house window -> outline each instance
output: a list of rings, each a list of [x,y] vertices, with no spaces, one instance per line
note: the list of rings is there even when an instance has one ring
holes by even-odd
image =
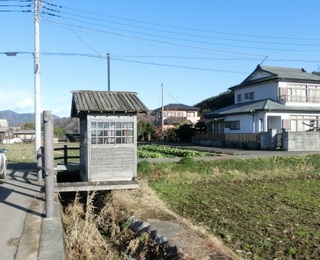
[[[291,121],[291,128],[290,130],[294,132],[303,131],[311,131],[318,127],[319,124],[317,116],[292,116],[290,117]]]
[[[133,122],[92,122],[91,125],[91,143],[94,144],[130,144],[134,142],[133,136],[134,132],[133,127],[134,126]]]
[[[254,92],[248,92],[244,94],[244,99],[247,100],[254,100]]]
[[[242,94],[238,94],[237,97],[237,102],[242,102]]]
[[[313,97],[316,95],[314,91],[310,90],[312,89],[315,90],[314,86],[303,85],[289,84],[287,86],[287,100],[285,101],[292,102],[298,102],[302,103],[309,102],[313,102],[314,98],[310,98],[312,95]]]
[[[187,112],[187,117],[195,117],[195,112]]]
[[[183,117],[183,112],[177,112],[177,117]]]
[[[176,115],[176,113],[174,112],[168,112],[164,113],[164,116],[167,117],[175,117]]]
[[[225,128],[229,128],[231,130],[240,130],[240,121],[238,120],[236,121],[225,121]]]

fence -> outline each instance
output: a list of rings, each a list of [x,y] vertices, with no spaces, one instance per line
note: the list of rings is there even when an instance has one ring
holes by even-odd
[[[55,161],[62,160],[64,165],[68,165],[69,159],[80,159],[80,155],[70,155],[69,152],[70,151],[77,151],[78,154],[79,154],[80,147],[69,147],[66,145],[62,146],[64,147],[54,148],[54,152],[61,151],[63,151],[63,155],[61,156],[55,156],[54,159]]]
[[[250,148],[255,149],[259,147],[260,139],[260,134],[258,133],[218,133],[220,134],[197,133],[193,138],[192,142],[196,144],[205,145],[209,145],[225,147],[229,147]]]
[[[225,133],[215,134],[201,133],[203,134],[198,133],[196,135],[195,133],[194,139],[195,141],[199,140],[218,141],[226,141],[245,142],[259,142],[259,133]]]

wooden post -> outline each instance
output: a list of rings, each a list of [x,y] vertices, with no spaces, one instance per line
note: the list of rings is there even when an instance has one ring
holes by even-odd
[[[53,135],[54,130],[53,123],[53,119],[51,115],[51,111],[44,111],[43,114],[44,136],[44,152],[45,158],[44,162],[45,174],[45,202],[46,218],[53,218],[54,210],[54,174],[55,176],[54,169],[54,158]]]

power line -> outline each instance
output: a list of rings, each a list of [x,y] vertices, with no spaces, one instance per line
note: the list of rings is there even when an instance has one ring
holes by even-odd
[[[237,51],[223,50],[200,46],[196,46],[185,44],[166,41],[160,40],[151,39],[137,36],[133,36],[127,35],[120,33],[112,32],[104,30],[95,29],[77,25],[69,25],[75,28],[79,29],[87,33],[97,32],[125,38],[129,38],[130,39],[126,41],[131,41],[132,43],[132,39],[149,42],[162,44],[167,47],[170,46],[175,46],[177,49],[182,50],[181,48],[188,48],[184,51],[193,51],[200,52],[198,51],[214,52],[218,52],[236,55],[244,55],[260,57],[265,57],[265,55],[259,54],[241,52]],[[66,28],[67,27],[63,24],[58,22],[46,21],[42,21],[45,23],[50,24],[64,28]]]
[[[112,60],[129,62],[134,63],[142,64],[146,65],[150,65],[166,67],[177,68],[187,69],[194,70],[210,71],[215,72],[231,73],[244,74],[248,74],[248,72],[242,72],[238,71],[226,70],[213,69],[197,67],[185,66],[177,65],[165,64],[150,62],[137,61],[133,60],[124,59],[114,58],[113,56]]]
[[[71,18],[63,16],[63,14],[79,17],[81,18],[93,20],[105,23],[114,24],[130,27],[152,31],[163,32],[172,34],[177,35],[191,36],[192,37],[211,39],[216,40],[220,40],[236,42],[255,43],[273,45],[282,45],[289,46],[287,45],[296,46],[319,46],[319,44],[304,43],[300,43],[292,42],[292,38],[288,38],[291,42],[274,42],[276,41],[269,42],[263,41],[247,40],[241,39],[214,37],[209,35],[205,35],[186,33],[177,31],[173,31],[151,28],[143,26],[138,26],[131,24],[115,22],[107,21],[103,19],[99,19],[97,18],[80,15],[54,9],[51,9],[44,6],[44,8],[55,12],[57,17],[63,17],[71,20],[89,24],[99,26],[106,27],[100,24],[89,22],[82,20]],[[119,30],[125,30],[123,29],[108,26],[108,28],[111,28]],[[141,34],[141,32],[135,32]],[[305,39],[299,39],[302,40],[307,40]],[[129,31],[128,29],[124,31]],[[320,41],[320,39],[316,40]],[[60,8],[63,9],[63,7]],[[317,39],[312,39],[315,40]]]
[[[80,13],[91,14],[96,16],[112,18],[113,19],[132,22],[145,25],[147,24],[162,27],[179,29],[189,31],[201,32],[217,34],[225,35],[238,36],[245,37],[269,39],[295,40],[316,41],[320,41],[320,38],[312,38],[290,37],[273,36],[267,35],[259,35],[247,34],[233,33],[217,31],[203,29],[201,28],[194,28],[186,27],[171,25],[157,23],[132,19],[109,15],[104,14],[100,13],[92,12],[86,10],[82,10],[59,5],[51,4],[47,2],[43,1],[41,2],[43,2],[52,6],[53,6],[57,7],[61,9],[65,9],[75,11]]]
[[[139,32],[121,28],[113,27],[95,23],[72,18],[61,15],[62,13],[69,14],[69,13],[58,10],[52,9],[56,12],[53,14],[50,13],[51,16],[62,17],[64,20],[67,19],[77,22],[88,24],[92,25],[96,27],[102,27],[104,30],[77,25],[72,24],[68,24],[69,29],[72,27],[77,28],[82,30],[86,30],[86,33],[89,33],[93,31],[105,34],[115,35],[119,37],[124,37],[128,39],[127,41],[132,41],[133,38],[137,40],[144,41],[150,41],[159,43],[167,45],[173,45],[188,48],[206,50],[211,49],[206,47],[200,46],[191,46],[193,45],[179,43],[148,38],[120,33],[118,31],[124,31],[128,33],[135,34],[145,35],[149,37],[157,37],[155,38],[183,41],[198,43],[209,45],[218,45],[226,47],[252,49],[270,51],[293,52],[318,52],[318,50],[306,49],[273,48],[261,46],[244,46],[224,43],[214,42],[215,43],[189,39],[185,39],[163,35],[152,34],[143,32]],[[289,46],[290,43],[279,43],[263,42],[243,40],[236,40],[238,41],[254,43],[266,44],[283,45]],[[227,52],[232,53],[238,55],[250,55],[262,57],[266,57],[266,54],[259,55],[251,53],[240,52],[232,51]],[[307,43],[291,43],[291,45],[296,47],[303,46],[320,46],[320,45]],[[52,21],[47,21],[53,25],[62,27],[61,23]],[[80,16],[89,19],[93,19],[105,22],[107,21],[99,19],[92,18],[85,16]],[[235,39],[219,38],[217,39],[222,40],[235,41]],[[117,32],[107,31],[106,28],[117,31]],[[207,36],[194,35],[186,34],[192,36],[206,37]],[[215,51],[226,52],[226,50],[213,50]],[[171,33],[175,33],[177,32],[166,31],[164,32]],[[217,38],[208,36],[208,38],[216,39]],[[79,15],[70,14],[74,16],[78,16]],[[183,33],[177,33],[179,34],[186,35]],[[44,14],[48,14],[46,11]],[[144,28],[145,29],[151,29],[149,28]]]
[[[283,49],[279,48],[261,47],[255,46],[244,46],[224,43],[203,41],[191,39],[174,37],[170,36],[162,35],[151,33],[141,32],[135,31],[128,29],[119,28],[117,27],[107,26],[100,24],[85,21],[77,19],[62,16],[62,15],[56,16],[58,15],[51,14],[51,15],[59,17],[73,21],[87,24],[99,27],[112,29],[114,30],[127,32],[142,35],[159,38],[164,39],[162,38],[174,40],[197,43],[209,45],[215,45],[232,47],[250,49],[272,50],[281,51],[298,51],[295,49],[290,50],[287,48]],[[207,36],[191,34],[186,34],[178,32],[164,31],[171,34],[177,34],[186,36],[199,37],[208,39],[228,41],[246,43],[252,43],[257,44],[255,43],[270,45],[291,46],[320,46],[320,44],[302,43],[290,43],[272,42],[258,41],[244,40],[234,39],[222,38]],[[305,52],[309,51],[312,52],[316,50],[299,50]],[[151,28],[143,28],[145,29],[152,30]],[[43,13],[46,14],[48,13]]]

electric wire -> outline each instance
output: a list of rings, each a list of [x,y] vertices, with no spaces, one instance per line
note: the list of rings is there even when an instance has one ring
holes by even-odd
[[[150,31],[154,31],[168,33],[176,35],[181,35],[202,38],[217,40],[220,40],[236,42],[255,43],[273,45],[278,45],[289,46],[287,45],[296,46],[319,46],[319,44],[309,43],[298,43],[290,41],[291,42],[279,42],[271,41],[273,42],[263,41],[257,41],[251,40],[239,39],[220,37],[214,37],[209,35],[205,35],[186,33],[177,31],[173,31],[151,28],[143,26],[138,26],[131,24],[122,23],[109,21],[92,17],[84,16],[71,13],[50,8],[44,7],[46,9],[52,11],[56,14],[57,17],[64,17],[65,19],[69,19],[75,21],[89,24],[94,25],[101,27],[101,26],[115,29],[119,30],[128,31],[132,32],[132,30],[127,30],[119,28],[108,26],[103,25],[78,19],[68,17],[61,14],[64,14],[74,16],[86,19],[107,23],[115,24],[128,27],[132,27],[146,30]],[[137,33],[149,35],[147,33],[135,32]],[[162,37],[164,36],[154,35],[152,36]],[[320,41],[320,39],[316,40]],[[202,41],[197,41],[200,42]]]
[[[82,13],[96,15],[94,16],[106,17],[123,21],[127,21],[141,24],[145,25],[146,24],[158,26],[160,27],[171,28],[179,29],[188,31],[192,31],[210,33],[225,35],[238,36],[244,37],[261,38],[266,39],[264,38],[273,39],[294,40],[320,41],[320,38],[312,38],[290,37],[275,36],[265,35],[259,35],[247,34],[235,33],[216,31],[199,28],[193,28],[171,25],[163,24],[152,22],[138,20],[120,17],[116,16],[108,15],[100,13],[92,12],[86,10],[82,10],[54,4],[45,1],[41,1],[47,4],[61,9],[65,9]]]

